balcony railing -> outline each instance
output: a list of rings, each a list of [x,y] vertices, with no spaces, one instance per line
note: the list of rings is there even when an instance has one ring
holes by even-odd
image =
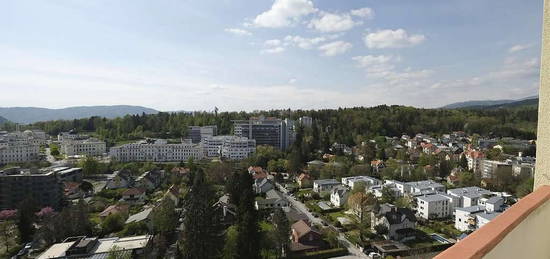
[[[546,185],[540,187],[534,192],[523,198],[510,208],[482,227],[454,245],[434,258],[438,259],[489,258],[550,258],[550,201],[550,186]]]

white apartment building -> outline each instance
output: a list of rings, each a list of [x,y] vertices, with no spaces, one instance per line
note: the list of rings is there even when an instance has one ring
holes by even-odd
[[[461,231],[473,231],[481,227],[489,222],[501,213],[497,212],[487,212],[484,206],[475,205],[477,206],[473,206],[462,208],[455,208],[455,228]]]
[[[142,141],[137,143],[127,144],[111,148],[110,153],[111,158],[117,161],[124,162],[132,162],[134,161],[139,162],[143,161],[160,162],[172,162],[185,161],[190,158],[197,159],[202,159],[204,156],[204,152],[200,145],[194,144],[189,140],[185,140],[180,143],[174,144],[170,144],[165,140],[158,140],[154,141]]]
[[[463,188],[459,188],[447,190],[447,194],[454,198],[454,207],[467,207],[476,206],[480,198],[485,195],[492,195],[491,191],[478,187],[465,187]]]
[[[76,139],[66,139],[61,142],[61,153],[65,154],[68,156],[80,155],[93,156],[100,156],[106,153],[106,142],[102,141],[95,138],[90,138],[82,140]]]
[[[351,177],[344,177],[341,179],[342,185],[347,186],[352,189],[353,189],[356,183],[361,182],[365,183],[365,185],[368,189],[368,187],[377,185],[382,184],[382,181],[378,179],[372,177],[366,176],[353,176]]]
[[[21,163],[35,161],[39,160],[39,145],[34,143],[30,143],[26,141],[0,141],[0,164],[17,163]]]
[[[336,187],[331,190],[331,194],[330,199],[331,203],[336,207],[340,207],[344,205],[347,201],[347,200],[349,193],[345,187]]]
[[[247,158],[256,151],[256,140],[250,139],[243,137],[232,136],[231,138],[226,138],[220,148],[221,152],[221,157],[226,158],[232,160],[241,160]]]
[[[245,137],[231,136],[214,136],[206,138],[202,141],[202,147],[204,151],[204,155],[207,157],[222,157],[233,160],[240,160],[248,157],[255,152],[256,148],[256,144],[255,140],[252,140]]]
[[[401,196],[412,194],[419,194],[429,192],[435,193],[436,192],[445,192],[445,186],[432,180],[428,180],[412,182],[402,182],[394,180],[387,180],[386,183],[395,184],[395,186],[399,191]]]
[[[453,197],[450,196],[443,193],[435,193],[437,194],[425,195],[416,197],[417,203],[416,214],[420,217],[426,219],[443,218],[451,216],[454,208],[453,203]]]

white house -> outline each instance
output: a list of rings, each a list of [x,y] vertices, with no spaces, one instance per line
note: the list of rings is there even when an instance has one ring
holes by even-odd
[[[425,195],[416,197],[417,201],[416,214],[420,217],[426,219],[443,218],[451,216],[453,212],[453,197],[443,193],[435,193],[437,194]]]
[[[346,188],[342,187],[336,187],[331,190],[331,194],[330,198],[331,202],[335,207],[339,207],[343,206],[346,202],[349,194]]]
[[[349,188],[353,189],[355,184],[356,183],[361,182],[365,183],[366,188],[367,187],[381,184],[383,182],[380,180],[372,177],[366,176],[354,176],[350,177],[344,177],[341,179],[342,185],[348,186]]]
[[[315,180],[313,183],[313,191],[318,193],[325,192],[332,190],[332,188],[340,185],[340,181],[339,183],[336,179],[325,179],[321,180]]]

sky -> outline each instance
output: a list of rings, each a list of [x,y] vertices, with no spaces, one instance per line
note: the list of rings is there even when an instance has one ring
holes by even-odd
[[[3,2],[0,11],[0,107],[26,106],[56,108],[75,106],[127,104],[145,106],[163,111],[194,110],[246,111],[272,109],[316,109],[393,104],[432,108],[459,101],[494,99],[516,99],[537,95],[539,78],[542,13],[543,0],[319,0],[81,0],[61,1],[8,0]]]

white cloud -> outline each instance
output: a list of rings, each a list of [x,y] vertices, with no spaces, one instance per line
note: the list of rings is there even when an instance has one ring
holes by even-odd
[[[279,47],[268,48],[263,50],[262,49],[262,53],[266,53],[273,54],[280,53],[285,51],[285,48],[279,46]]]
[[[513,53],[528,49],[529,48],[533,45],[531,44],[527,44],[523,45],[520,44],[516,45],[515,45],[509,48],[508,51],[509,53]]]
[[[280,46],[281,44],[281,40],[277,39],[271,39],[273,40],[268,40],[264,42],[264,45],[268,47]]]
[[[346,52],[350,49],[352,48],[352,44],[347,42],[341,41],[333,41],[335,42],[328,43],[323,45],[318,48],[322,53],[323,56],[333,56],[345,53]]]
[[[366,56],[356,56],[352,58],[354,61],[358,62],[359,66],[362,67],[369,67],[375,65],[386,64],[394,60],[394,57],[392,56],[379,55],[379,56],[368,55]]]
[[[417,45],[421,43],[425,40],[425,36],[421,34],[410,35],[403,29],[398,29],[396,30],[382,30],[375,32],[367,34],[364,38],[365,45],[369,48],[379,48],[377,49],[386,48],[400,48],[413,46]]]
[[[323,42],[334,39],[338,37],[338,35],[323,36],[311,38],[306,38],[299,36],[294,36],[288,35],[284,38],[285,44],[285,45],[290,46],[297,46],[303,49],[310,49],[315,46]]]
[[[278,28],[283,27],[291,26],[302,17],[309,14],[316,12],[312,0],[275,0],[270,10],[264,12],[259,15],[253,20],[253,24],[258,27]]]
[[[290,81],[287,83],[291,84],[295,84],[297,81],[297,79],[296,78],[292,78],[288,80]]]
[[[374,11],[370,8],[368,8],[364,7],[366,8],[355,9],[350,11],[350,14],[355,16],[367,19],[371,19],[374,18]]]
[[[322,12],[319,18],[315,18],[310,21],[308,27],[315,29],[321,32],[340,32],[349,30],[361,22],[354,22],[350,14],[336,14],[332,13]]]
[[[246,30],[241,29],[237,28],[227,28],[223,31],[230,33],[235,34],[233,35],[244,36],[248,36],[252,35],[252,33]]]
[[[388,75],[396,67],[392,64],[400,59],[393,56],[380,55],[378,56],[368,55],[366,56],[358,56],[352,57],[352,60],[356,61],[359,67],[364,68],[367,73],[368,77],[373,77],[380,78]]]

